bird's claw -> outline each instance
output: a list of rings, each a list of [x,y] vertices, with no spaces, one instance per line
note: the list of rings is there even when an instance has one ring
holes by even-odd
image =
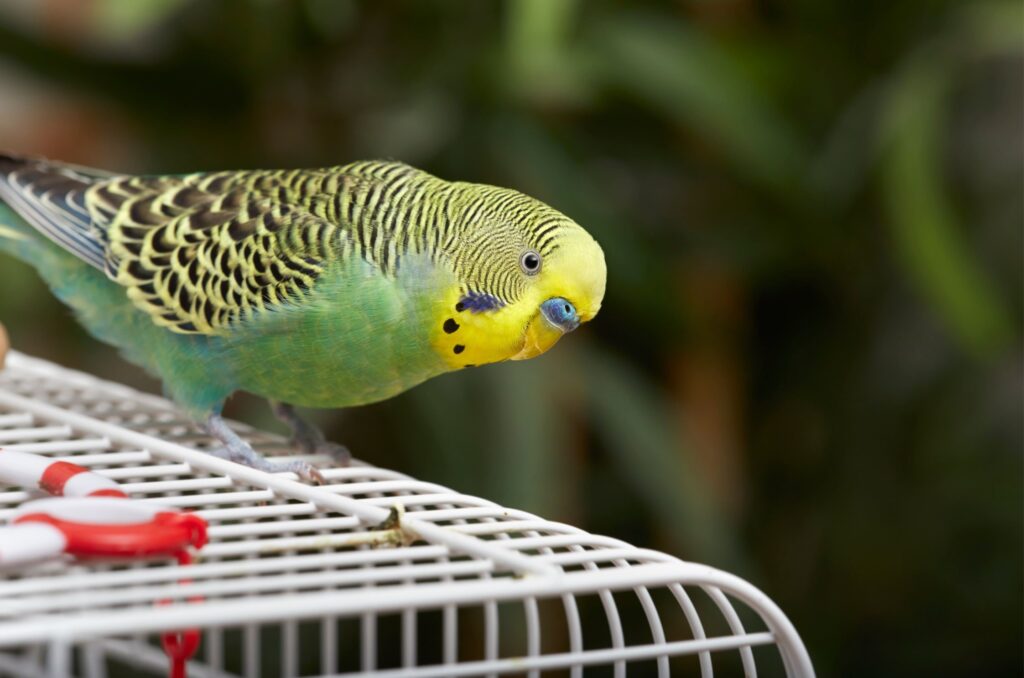
[[[346,467],[350,465],[352,457],[348,448],[343,445],[326,440],[322,431],[299,415],[292,405],[285,403],[272,401],[271,406],[275,416],[288,425],[292,430],[291,445],[304,454],[311,455],[324,455],[330,458],[339,466]]]
[[[319,485],[325,484],[326,480],[319,469],[308,462],[300,460],[276,463],[267,462],[270,468],[263,469],[271,473],[288,472],[292,472],[296,474],[303,480]]]
[[[230,445],[209,451],[212,455],[259,470],[269,473],[276,473],[289,472],[294,473],[304,480],[318,484],[323,484],[325,479],[320,471],[311,464],[303,460],[295,460],[283,462],[271,462],[247,445]]]
[[[329,457],[339,466],[346,467],[350,465],[352,456],[350,451],[346,446],[326,440],[320,435],[294,435],[290,441],[293,448],[306,455],[323,455]]]
[[[351,464],[352,457],[351,453],[347,447],[343,445],[329,441],[319,441],[313,449],[313,453],[327,456],[333,460],[338,466],[346,467]]]

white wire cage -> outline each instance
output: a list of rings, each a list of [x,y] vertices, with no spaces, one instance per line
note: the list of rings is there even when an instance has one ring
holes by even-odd
[[[202,631],[202,646],[187,668],[193,677],[375,675],[389,677],[611,675],[814,675],[809,656],[795,628],[772,600],[747,582],[728,573],[555,522],[361,462],[339,469],[328,458],[306,457],[322,469],[326,482],[320,487],[301,483],[291,474],[265,474],[200,452],[213,443],[167,401],[15,352],[0,375],[0,446],[70,461],[118,481],[133,499],[195,511],[209,523],[209,542],[188,567],[169,560],[116,563],[57,561],[25,570],[0,571],[0,676],[72,676],[167,675],[168,663],[159,642],[160,633],[192,627]],[[291,453],[282,437],[236,425],[238,431],[271,459]],[[0,489],[0,520],[7,523],[19,505],[37,495],[18,488]]]

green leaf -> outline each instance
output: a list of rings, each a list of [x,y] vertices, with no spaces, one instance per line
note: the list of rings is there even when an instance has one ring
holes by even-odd
[[[946,100],[955,68],[944,52],[933,49],[918,54],[895,84],[885,113],[884,130],[887,152],[882,165],[882,187],[897,255],[916,285],[927,298],[945,323],[964,345],[977,355],[993,355],[1012,341],[1014,333],[1010,316],[991,281],[972,257],[970,245],[958,223],[943,183],[942,168],[942,141],[944,137]]]
[[[806,164],[806,152],[793,129],[758,97],[753,86],[734,65],[721,45],[688,29],[678,21],[648,17],[632,16],[602,25],[595,36],[603,72],[608,80],[664,116],[712,140],[736,167],[758,182],[778,191],[787,191],[797,186]]]
[[[134,0],[101,0],[94,5],[94,25],[98,33],[106,40],[120,40],[137,38],[179,11],[191,0],[148,0],[141,2]]]
[[[970,45],[978,58],[1009,53],[1019,54],[1024,47],[1024,4],[1017,2],[987,2],[965,5],[956,23],[967,31]]]
[[[517,0],[506,5],[505,44],[506,84],[513,93],[531,99],[547,102],[571,101],[580,98],[584,93],[583,81],[578,76],[575,54],[567,44],[570,29],[577,14],[578,0]]]

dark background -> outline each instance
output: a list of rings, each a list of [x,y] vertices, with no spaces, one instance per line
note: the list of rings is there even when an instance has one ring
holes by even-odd
[[[508,185],[543,199],[583,224],[605,246],[609,292],[599,318],[540,359],[444,376],[387,403],[318,418],[363,459],[566,522],[726,569],[751,580],[779,603],[802,633],[822,676],[1020,676],[1022,629],[1022,150],[1024,15],[1018,2],[751,0],[644,2],[533,0],[498,2],[17,1],[0,4],[0,148],[127,172],[156,173],[236,168],[334,165],[373,156],[402,159],[446,178]],[[83,333],[28,268],[5,257],[0,262],[0,315],[18,349],[155,391],[160,386]],[[277,427],[263,404],[242,396],[229,413],[262,426]]]

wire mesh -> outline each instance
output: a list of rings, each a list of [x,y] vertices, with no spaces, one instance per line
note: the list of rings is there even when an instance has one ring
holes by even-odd
[[[322,469],[327,482],[319,487],[301,483],[291,474],[267,474],[201,453],[214,443],[166,400],[15,353],[0,376],[0,447],[66,459],[119,482],[132,498],[196,511],[208,521],[210,541],[195,564],[184,568],[173,561],[85,563],[60,560],[22,571],[0,571],[0,675],[37,676],[164,675],[169,664],[159,645],[160,632],[195,627],[203,631],[202,651],[189,664],[189,676],[278,676],[349,675],[401,676],[594,675],[759,675],[814,676],[808,655],[792,624],[768,597],[736,576],[579,529],[360,462],[338,469],[327,458],[306,457]],[[235,423],[236,429],[270,460],[290,453],[283,438]],[[0,488],[0,520],[7,521],[21,503],[38,495],[18,488]]]

